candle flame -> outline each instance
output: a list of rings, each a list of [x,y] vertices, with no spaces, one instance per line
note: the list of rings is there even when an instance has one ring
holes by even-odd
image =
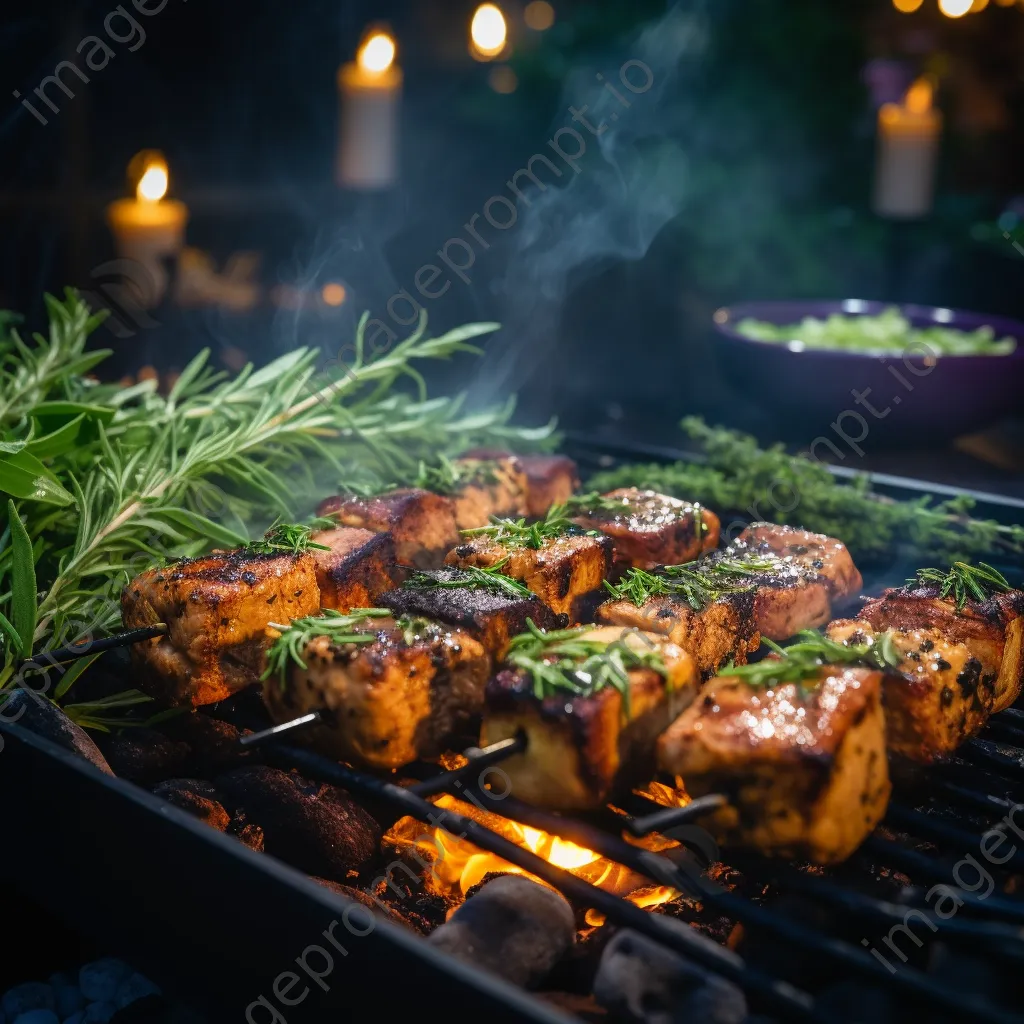
[[[396,54],[396,46],[394,41],[386,32],[376,32],[368,37],[358,52],[357,61],[361,69],[371,73],[380,74],[388,70],[394,61]]]
[[[162,199],[168,190],[169,178],[167,165],[164,161],[154,160],[147,164],[136,185],[136,193],[138,201],[156,202]]]
[[[507,39],[507,25],[503,13],[495,4],[485,3],[478,7],[473,17],[470,30],[473,55],[478,59],[488,60],[497,56],[504,50]]]
[[[934,90],[931,81],[925,77],[916,80],[907,91],[904,101],[904,105],[909,113],[917,115],[926,114],[932,108],[933,94]]]

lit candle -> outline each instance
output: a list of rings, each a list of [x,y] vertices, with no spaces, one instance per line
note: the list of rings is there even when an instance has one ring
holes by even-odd
[[[901,104],[887,103],[880,108],[878,119],[878,147],[874,202],[874,209],[880,216],[909,219],[925,215],[931,209],[942,126],[942,114],[932,106],[933,87],[927,79],[921,78],[912,85]]]
[[[338,72],[341,113],[340,137],[336,172],[338,184],[344,187],[367,189],[385,188],[393,184],[398,176],[398,119],[403,77],[395,62],[396,49],[393,39],[384,32],[375,32],[368,37],[359,50],[356,61],[343,65]]]

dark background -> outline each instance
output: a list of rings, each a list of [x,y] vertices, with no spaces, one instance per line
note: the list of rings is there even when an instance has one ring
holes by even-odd
[[[103,206],[126,190],[125,167],[136,150],[156,146],[168,156],[173,194],[191,207],[188,240],[221,265],[237,250],[259,251],[261,282],[319,289],[325,281],[344,281],[349,292],[341,310],[284,311],[268,300],[249,313],[165,308],[127,338],[101,328],[99,342],[115,349],[107,375],[134,374],[144,363],[171,371],[206,344],[229,366],[245,356],[260,362],[299,343],[339,349],[364,308],[384,318],[386,303],[483,205],[569,119],[568,106],[599,102],[598,70],[614,79],[622,63],[643,53],[656,76],[600,150],[593,139],[578,176],[567,174],[478,256],[468,286],[458,282],[428,309],[435,332],[472,319],[500,320],[506,329],[489,343],[488,356],[431,370],[438,388],[467,387],[480,403],[518,389],[524,418],[558,414],[566,425],[673,442],[679,416],[696,411],[776,437],[786,425],[761,410],[756,395],[735,392],[717,361],[708,326],[717,306],[744,299],[854,296],[920,302],[1024,316],[1023,257],[1003,235],[1024,211],[1024,7],[997,5],[952,21],[929,0],[914,15],[899,14],[887,0],[688,0],[678,5],[642,0],[594,3],[556,0],[556,25],[542,34],[525,28],[520,5],[507,3],[516,91],[499,95],[488,82],[494,66],[470,60],[465,41],[474,4],[439,0],[391,0],[387,3],[176,0],[142,23],[147,39],[134,53],[115,43],[116,57],[86,85],[69,76],[76,93],[44,127],[11,94],[30,92],[116,5],[105,3],[37,3],[6,14],[0,38],[6,99],[0,100],[0,305],[21,310],[37,325],[43,291],[95,286],[94,269],[113,256]],[[331,184],[337,120],[336,67],[352,57],[368,24],[389,22],[405,74],[401,185],[383,195],[355,196]],[[945,127],[936,211],[923,222],[896,228],[870,214],[876,108],[925,70],[938,75]]]

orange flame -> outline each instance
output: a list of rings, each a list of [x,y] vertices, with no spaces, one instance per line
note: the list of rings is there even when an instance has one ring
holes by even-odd
[[[446,793],[433,800],[435,805],[470,817],[520,846],[593,885],[630,900],[642,907],[654,907],[672,900],[681,894],[666,886],[651,886],[647,878],[588,849],[553,835],[479,808]],[[413,817],[399,819],[384,837],[384,843],[422,866],[427,891],[453,901],[452,912],[471,889],[492,873],[511,873],[523,875],[551,889],[548,883],[517,866],[437,827],[426,828]],[[647,840],[630,840],[636,845],[657,850],[679,845],[674,841],[660,836]],[[584,917],[594,928],[604,923],[604,916],[591,908]]]

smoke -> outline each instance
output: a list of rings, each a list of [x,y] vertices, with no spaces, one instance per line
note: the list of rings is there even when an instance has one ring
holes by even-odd
[[[684,208],[689,168],[685,132],[693,118],[694,98],[686,93],[709,43],[704,0],[680,3],[602,60],[577,69],[566,80],[557,132],[571,125],[585,138],[589,150],[563,187],[529,191],[520,201],[520,218],[504,277],[496,285],[504,327],[501,346],[491,346],[473,389],[474,398],[484,403],[521,388],[557,343],[560,315],[569,289],[616,261],[642,260],[658,233]]]

